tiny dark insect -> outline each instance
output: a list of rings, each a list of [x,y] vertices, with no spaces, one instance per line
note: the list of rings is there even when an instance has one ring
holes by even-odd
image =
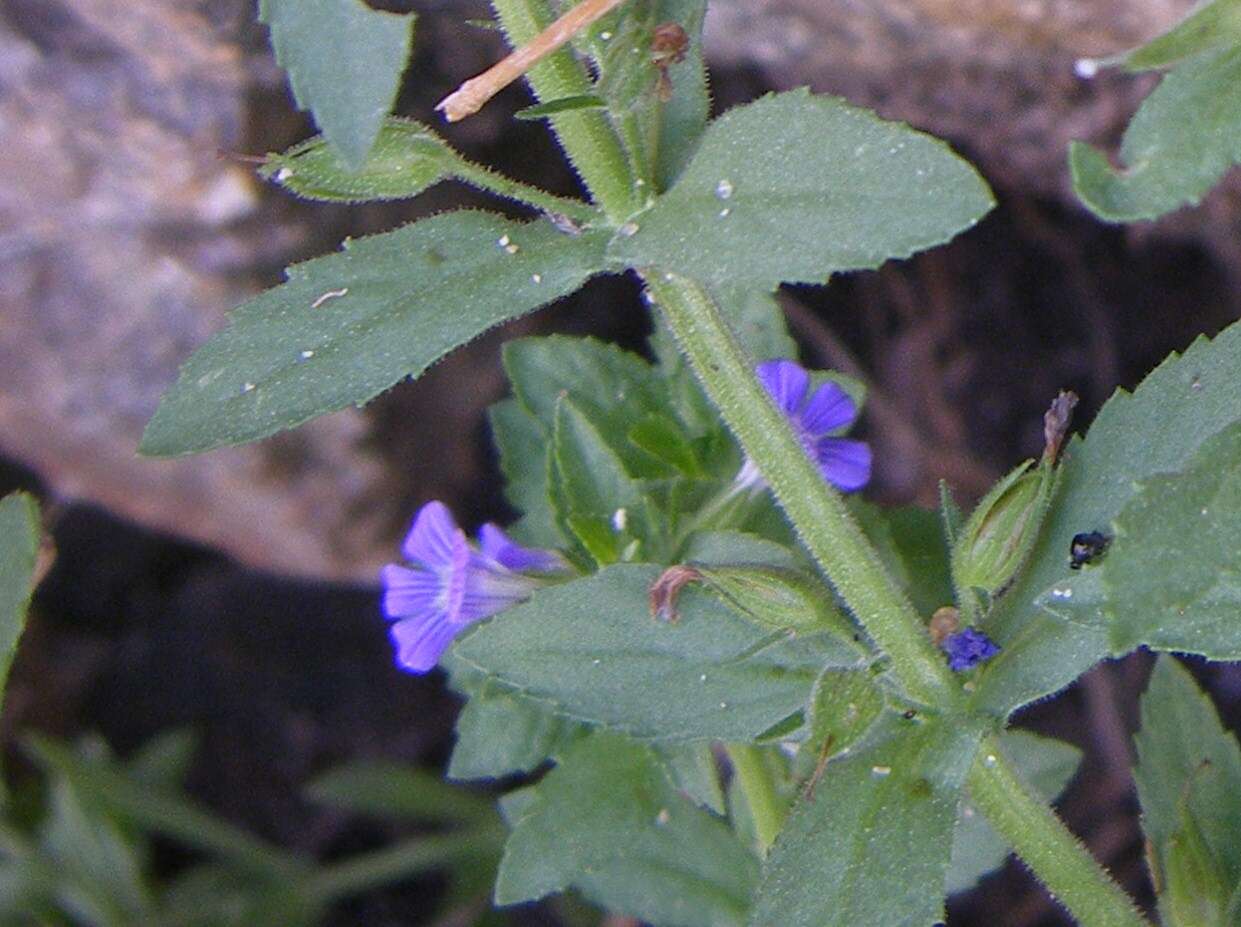
[[[1087,564],[1094,562],[1104,554],[1112,539],[1102,532],[1096,531],[1078,533],[1072,539],[1070,549],[1070,568],[1076,570]]]

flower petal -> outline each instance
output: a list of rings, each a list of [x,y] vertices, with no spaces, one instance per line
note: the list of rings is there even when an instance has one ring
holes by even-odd
[[[845,493],[862,489],[869,481],[872,461],[871,450],[866,442],[829,437],[820,439],[815,446],[815,456],[821,472],[826,480]]]
[[[801,415],[802,426],[810,434],[817,437],[849,426],[857,416],[857,408],[851,397],[837,384],[830,380],[820,385],[812,395]]]
[[[756,374],[762,385],[773,399],[778,408],[788,416],[794,416],[799,411],[809,383],[809,376],[805,369],[793,361],[785,359],[763,361],[756,368]]]
[[[459,531],[451,512],[442,502],[432,500],[420,509],[402,547],[402,552],[407,560],[433,568],[450,565],[453,560],[455,545],[454,540]]]
[[[443,615],[429,613],[396,622],[390,627],[390,637],[395,647],[397,663],[406,670],[417,673],[425,673],[434,667],[461,627],[448,622]]]
[[[516,571],[553,572],[566,569],[566,564],[562,557],[554,551],[524,547],[515,543],[501,528],[490,522],[482,526],[479,533],[479,542],[482,553],[508,569]]]
[[[442,578],[429,571],[409,569],[395,564],[389,564],[381,569],[380,580],[383,588],[382,607],[385,616],[390,620],[420,615],[442,608],[441,597],[443,590]]]

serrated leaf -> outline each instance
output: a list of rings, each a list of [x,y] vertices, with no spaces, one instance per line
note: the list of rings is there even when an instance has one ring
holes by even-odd
[[[906,256],[946,240],[976,222],[992,205],[990,192],[974,170],[939,141],[900,124],[890,123],[834,97],[812,96],[805,89],[768,96],[732,110],[709,125],[694,156],[671,190],[617,233],[608,250],[610,258],[638,267],[659,267],[688,274],[712,286],[726,284],[771,290],[782,281],[821,283],[836,271],[877,267],[887,259]]]
[[[1155,218],[1182,206],[1197,203],[1231,167],[1241,161],[1241,46],[1200,53],[1178,65],[1143,102],[1124,134],[1119,155],[1123,169],[1114,172],[1105,155],[1085,143],[1073,142],[1068,156],[1076,194],[1101,219],[1117,222]]]
[[[306,199],[336,202],[357,202],[411,198],[436,183],[452,175],[457,158],[441,138],[425,126],[409,120],[391,118],[385,121],[361,168],[347,167],[323,136],[316,136],[281,153],[268,155],[259,170],[261,176]]]
[[[657,566],[620,564],[580,579],[538,591],[530,601],[476,626],[454,645],[454,656],[498,678],[503,684],[551,704],[557,712],[644,738],[680,741],[715,739],[748,743],[805,706],[818,671],[834,658],[849,666],[857,656],[827,652],[817,638],[785,640],[744,621],[723,603],[694,588],[685,589],[679,601],[680,619],[674,623],[655,620],[648,611],[647,594],[661,570]]]
[[[362,404],[405,376],[417,376],[445,354],[490,329],[571,292],[600,269],[602,241],[596,232],[567,238],[546,222],[517,223],[486,213],[460,210],[410,224],[394,231],[345,243],[344,251],[288,268],[288,282],[261,294],[234,311],[227,326],[191,357],[145,430],[141,451],[158,457],[185,454],[258,439],[351,404]]]
[[[675,792],[652,749],[613,735],[598,734],[577,744],[541,782],[517,822],[506,848],[496,886],[496,902],[505,905],[533,899],[571,887],[611,911],[668,927],[741,927],[757,872],[757,864],[724,823]]]
[[[1241,391],[1236,390],[1236,371],[1241,368],[1241,325],[1234,324],[1213,339],[1199,338],[1181,355],[1171,355],[1131,393],[1121,390],[1106,403],[1090,427],[1086,440],[1074,438],[1062,452],[1060,489],[1045,520],[1040,537],[1016,583],[996,603],[987,619],[986,632],[1004,648],[979,674],[974,702],[984,710],[1003,717],[1018,707],[1059,690],[1109,653],[1108,637],[1102,630],[1056,617],[1037,604],[1043,594],[1095,571],[1088,567],[1079,574],[1069,568],[1070,541],[1078,532],[1106,530],[1144,482],[1155,474],[1182,471],[1207,439],[1241,418]],[[1102,618],[1089,623],[1101,627]]]
[[[360,0],[260,0],[258,17],[269,26],[278,63],[287,71],[295,100],[300,108],[311,111],[316,123],[348,167],[361,168],[396,97],[409,56],[415,19],[413,14],[400,15],[373,9]]]
[[[1107,630],[1112,655],[1122,655],[1137,647],[1201,654],[1217,660],[1241,660],[1241,563],[1236,556],[1241,547],[1241,426],[1238,422],[1206,441],[1185,471],[1147,479],[1114,522],[1115,537],[1100,564],[1045,592],[1039,601],[1048,611]]]
[[[1139,47],[1121,55],[1110,58],[1099,64],[1121,64],[1131,71],[1165,68],[1198,53],[1226,46],[1241,44],[1241,0],[1209,0],[1199,4],[1180,22],[1170,30]]]
[[[461,780],[493,778],[530,771],[539,766],[558,750],[583,734],[582,726],[557,715],[530,699],[485,685],[474,692],[458,717],[456,724],[456,741],[447,772],[449,778]]]
[[[1236,814],[1236,797],[1241,791],[1241,754],[1235,737],[1223,728],[1208,697],[1200,691],[1189,672],[1170,656],[1160,656],[1141,704],[1143,725],[1135,737],[1139,760],[1134,775],[1142,808],[1142,827],[1154,851],[1154,863],[1165,876],[1168,872],[1169,854],[1177,851],[1187,819],[1193,822],[1207,854],[1218,868],[1226,887],[1241,883],[1241,815]],[[1228,899],[1217,899],[1221,910]]]
[[[23,493],[15,493],[0,500],[0,700],[2,700],[7,675],[20,637],[25,624],[26,613],[33,591],[33,582],[40,535],[38,507],[33,498]]]
[[[943,888],[962,783],[978,742],[978,735],[931,720],[919,730],[906,729],[829,765],[812,798],[797,804],[770,853],[749,924],[753,927],[851,927],[862,924],[927,925],[943,919]]]
[[[1010,730],[1000,736],[1001,750],[1037,792],[1051,799],[1059,795],[1073,776],[1081,759],[1081,751],[1067,742],[1042,737],[1026,731]],[[984,817],[971,806],[968,797],[963,804],[954,830],[952,855],[944,890],[950,894],[970,888],[987,873],[1003,864],[1010,850],[1004,839],[994,832]]]

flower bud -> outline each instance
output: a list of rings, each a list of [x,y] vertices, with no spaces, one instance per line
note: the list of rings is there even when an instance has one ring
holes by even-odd
[[[820,582],[797,570],[753,565],[725,566],[695,566],[679,565],[667,569],[651,587],[651,613],[666,620],[676,620],[676,600],[684,586],[690,583],[701,583],[749,622],[769,629],[799,633],[831,632],[852,637],[854,628],[836,606],[829,590]]]
[[[1008,474],[979,503],[964,527],[952,554],[951,568],[954,584],[963,603],[973,598],[972,590],[980,589],[989,596],[999,595],[1008,587],[1036,542],[1040,528],[1054,489],[1056,471],[1054,465],[1045,461],[1032,470],[1033,461],[1026,461]]]

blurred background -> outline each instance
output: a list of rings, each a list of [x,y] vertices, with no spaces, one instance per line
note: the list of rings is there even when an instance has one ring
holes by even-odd
[[[508,517],[482,411],[505,392],[497,346],[519,333],[588,332],[640,351],[649,325],[630,279],[596,280],[579,294],[486,337],[359,411],[342,412],[252,446],[164,462],[136,457],[137,437],[180,364],[246,296],[280,281],[283,266],[333,250],[338,242],[462,204],[508,208],[457,185],[440,185],[415,202],[354,207],[300,203],[258,181],[241,157],[281,149],[308,136],[312,126],[293,109],[250,0],[0,0],[0,454],[0,493],[26,487],[42,499],[56,551],[17,655],[0,732],[11,782],[35,776],[21,742],[32,730],[67,739],[96,732],[122,757],[163,731],[190,728],[201,744],[185,780],[193,799],[269,841],[327,860],[378,846],[412,830],[306,801],[302,788],[311,777],[347,759],[382,758],[434,769],[447,758],[456,703],[438,674],[416,679],[393,669],[374,582],[420,503],[442,498],[467,526]],[[942,477],[967,501],[1042,444],[1042,412],[1060,387],[1078,392],[1080,428],[1117,387],[1132,387],[1165,356],[1241,317],[1241,177],[1231,176],[1199,207],[1132,228],[1102,225],[1072,198],[1065,149],[1074,137],[1113,147],[1152,76],[1075,76],[1074,60],[1131,47],[1169,27],[1192,0],[950,0],[712,0],[705,43],[718,110],[768,91],[807,84],[944,137],[993,184],[999,207],[950,245],[818,288],[790,288],[781,297],[806,361],[863,376],[872,386],[863,426],[878,466],[868,497],[885,504],[932,504]],[[1128,770],[1135,701],[1149,666],[1139,655],[1095,670],[1068,691],[1023,713],[1019,723],[1081,745],[1087,758],[1059,807],[1072,826],[1136,896],[1150,902]],[[434,102],[503,54],[497,33],[463,23],[489,11],[474,0],[384,0],[376,6],[421,14],[397,113],[432,122]],[[439,130],[470,157],[565,194],[576,184],[540,124],[510,119],[529,99],[513,87],[475,117]],[[1013,863],[950,905],[950,923],[1049,927],[1068,921]],[[394,884],[332,907],[330,924],[428,924],[443,884],[433,876]],[[1197,669],[1231,726],[1241,717],[1241,674],[1224,666]],[[155,871],[176,872],[184,852],[157,844]],[[508,924],[557,923],[547,908],[511,912]]]

